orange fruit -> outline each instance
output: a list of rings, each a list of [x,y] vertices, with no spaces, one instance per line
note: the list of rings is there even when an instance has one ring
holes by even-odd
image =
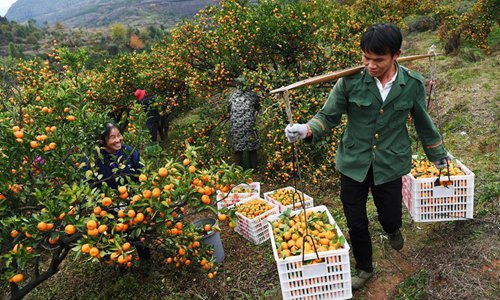
[[[178,230],[182,230],[183,228],[183,224],[181,222],[177,222],[175,225],[175,226]]]
[[[9,282],[16,283],[16,284],[22,281],[23,279],[24,281],[24,277],[23,274],[17,274],[15,275],[8,280]]]
[[[190,164],[190,160],[186,158],[186,159],[183,160],[183,165],[186,166]]]
[[[98,232],[101,234],[108,230],[108,226],[103,224],[104,225],[100,225],[98,228]]]
[[[119,210],[118,213],[118,217],[121,218],[125,217],[125,213],[124,210]]]
[[[126,186],[119,186],[118,189],[118,191],[122,194],[127,192],[127,190]]]
[[[99,249],[95,247],[92,247],[89,252],[90,256],[95,257],[99,254]]]
[[[110,206],[113,202],[110,197],[104,197],[104,199],[102,199],[102,205],[106,206]]]
[[[184,248],[179,248],[178,252],[180,256],[181,254],[181,256],[185,255],[186,252]]]
[[[49,149],[52,150],[54,150],[56,147],[56,143],[52,142],[49,144]]]
[[[86,224],[86,228],[90,230],[94,229],[98,226],[97,225],[96,221],[92,220],[89,220]]]
[[[81,251],[84,253],[89,253],[91,248],[89,244],[85,244],[81,246]]]
[[[144,190],[142,194],[143,194],[143,197],[147,199],[151,198],[152,194],[153,193],[149,190],[148,189]]]
[[[143,213],[137,213],[136,218],[137,221],[140,222],[144,221],[144,217],[145,218]]]
[[[52,223],[47,223],[47,230],[52,230],[54,228],[54,224]]]
[[[168,174],[168,172],[166,168],[160,168],[158,172],[159,176],[163,178],[167,176]]]
[[[88,229],[87,231],[87,234],[90,236],[97,236],[99,233],[98,229],[96,228],[92,229]]]
[[[125,193],[120,194],[120,198],[125,200],[126,198],[127,200],[129,195],[126,191]]]
[[[152,192],[152,196],[156,198],[160,197],[161,194],[161,190],[158,188],[154,188]]]
[[[14,136],[19,139],[22,139],[24,137],[24,133],[21,131],[16,131],[15,133],[14,131]]]
[[[205,224],[204,226],[204,230],[207,232],[209,232],[211,229],[211,225],[209,224]]]
[[[213,279],[214,278],[214,274],[212,273],[208,273],[207,275],[209,279]]]
[[[93,213],[97,215],[101,215],[100,214],[102,211],[101,207],[98,206],[93,209]]]
[[[10,232],[10,236],[13,238],[17,237],[19,233],[17,230],[13,230]]]
[[[59,237],[55,237],[54,239],[50,238],[48,240],[49,244],[54,245],[58,243],[59,239]]]
[[[218,217],[219,221],[223,222],[226,221],[227,217],[225,214],[220,214]]]
[[[189,166],[188,170],[190,173],[194,173],[196,171],[196,167],[191,165],[192,166]]]
[[[210,204],[210,197],[204,194],[205,195],[202,195],[201,199],[202,203],[207,204],[207,205]]]
[[[141,197],[140,195],[135,195],[132,197],[132,201],[135,202],[140,201]]]
[[[69,224],[69,226],[68,224],[65,228],[65,232],[69,235],[71,235],[75,233],[76,231],[76,229],[74,225]]]
[[[131,247],[131,244],[128,242],[124,243],[122,246],[122,250],[125,251],[129,251]]]
[[[66,107],[63,109],[64,113],[69,113],[70,109],[67,107]]]
[[[101,217],[105,217],[103,216],[107,215],[107,211],[103,210],[102,210],[99,215]]]
[[[72,115],[70,115],[66,117],[67,121],[71,121],[69,122],[75,121],[75,117]]]
[[[131,209],[131,210],[128,211],[127,214],[130,218],[134,218],[136,216],[136,212],[135,211]]]
[[[147,176],[143,174],[139,175],[139,181],[142,182],[146,181],[147,180]]]
[[[12,129],[13,132],[20,131],[20,127],[18,126],[13,126]]]
[[[37,226],[37,228],[41,231],[46,231],[47,229],[47,223],[46,223],[42,221],[43,222],[39,222]]]

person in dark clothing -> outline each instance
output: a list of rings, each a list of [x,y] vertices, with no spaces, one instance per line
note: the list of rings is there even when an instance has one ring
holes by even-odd
[[[146,91],[141,89],[137,89],[134,94],[143,107],[147,118],[146,122],[146,126],[150,132],[152,142],[156,142],[158,137],[160,116],[158,110],[151,105],[154,101],[155,97],[153,96],[146,96]]]
[[[234,160],[236,165],[242,165],[243,155],[244,151],[248,151],[251,168],[256,169],[258,164],[257,157],[257,151],[260,146],[260,144],[257,131],[255,127],[256,116],[260,107],[260,103],[258,95],[251,90],[245,89],[243,76],[236,79],[237,89],[228,99],[228,103],[230,111],[231,137],[234,153]]]
[[[90,183],[94,187],[101,187],[104,182],[112,189],[118,189],[119,185],[126,184],[128,180],[139,182],[138,176],[144,166],[140,161],[140,157],[139,152],[130,146],[123,144],[123,137],[120,129],[117,124],[108,121],[105,125],[100,137],[100,142],[101,146],[98,150],[94,151],[95,161],[95,166],[99,175],[102,175],[102,179]],[[138,239],[130,239],[131,242],[135,244],[136,249],[141,260],[146,260],[150,259],[150,250],[141,244]],[[124,184],[120,183],[120,179],[125,179]],[[108,211],[112,214],[116,215],[116,211]],[[85,168],[89,169],[89,165]]]

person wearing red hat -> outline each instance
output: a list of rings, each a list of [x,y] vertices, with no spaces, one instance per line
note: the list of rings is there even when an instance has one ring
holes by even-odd
[[[156,143],[159,131],[159,124],[160,116],[158,110],[152,106],[155,96],[146,96],[146,91],[143,89],[137,89],[134,93],[134,95],[141,104],[142,105],[147,117],[146,126],[150,132],[152,141]]]

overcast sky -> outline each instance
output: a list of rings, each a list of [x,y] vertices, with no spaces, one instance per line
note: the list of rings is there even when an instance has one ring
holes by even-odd
[[[0,0],[0,14],[1,16],[5,16],[9,8],[13,3],[17,1],[18,0]]]

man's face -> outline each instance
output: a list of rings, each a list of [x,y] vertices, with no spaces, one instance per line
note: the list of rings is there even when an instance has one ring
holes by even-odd
[[[394,66],[395,60],[399,57],[400,51],[393,55],[389,53],[389,54],[380,55],[369,52],[363,52],[362,61],[370,76],[379,78],[386,74]]]

